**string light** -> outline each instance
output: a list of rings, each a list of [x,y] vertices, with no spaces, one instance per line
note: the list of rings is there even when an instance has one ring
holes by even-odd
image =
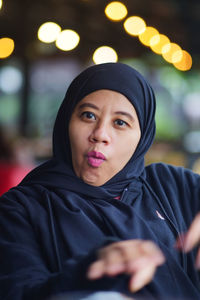
[[[172,63],[176,63],[180,62],[183,56],[183,51],[181,48],[180,50],[174,51],[174,53],[172,55]]]
[[[177,61],[173,61],[173,56],[175,57],[176,52],[181,50],[181,47],[175,43],[169,43],[165,45],[164,45],[162,49],[162,55],[165,60],[170,63],[176,62]]]
[[[166,35],[160,34],[153,36],[150,41],[150,44],[151,50],[157,54],[162,54],[162,50],[165,45],[169,43],[170,43],[170,42],[169,38]]]
[[[184,52],[179,45],[170,42],[169,38],[165,34],[160,34],[156,28],[150,26],[146,26],[145,20],[138,16],[131,16],[125,20],[123,25],[126,32],[132,36],[137,36],[142,44],[149,47],[153,52],[157,54],[162,55],[165,60],[170,63],[173,63],[176,68],[180,70],[190,69],[192,65],[192,59],[189,53]],[[123,3],[117,1],[113,1],[105,7],[105,13],[108,18],[115,21],[123,19],[123,17],[117,15],[120,11],[120,4],[121,6],[121,10],[125,9],[124,10],[124,14],[127,15],[127,9]]]
[[[6,38],[1,38],[0,41],[0,58],[2,59],[6,58],[10,56],[14,50],[14,40],[10,38],[4,37]]]
[[[39,27],[38,34],[38,39],[43,42],[46,43],[50,43],[54,42],[57,38],[57,37],[61,30],[61,27],[57,24],[53,22],[47,22],[43,24]]]
[[[156,28],[150,27],[146,27],[144,32],[139,35],[139,38],[140,42],[146,46],[150,46],[150,42],[152,38],[153,37],[159,34],[158,30],[154,29]]]
[[[191,55],[187,52],[188,51],[182,50],[182,57],[180,61],[173,64],[175,68],[176,68],[181,71],[187,71],[191,69],[192,65],[192,59]]]
[[[79,43],[80,39],[79,35],[75,31],[68,29],[61,31],[58,36],[56,42],[56,46],[61,50],[65,51],[69,51],[75,48]]]
[[[127,33],[134,36],[138,36],[139,35],[145,31],[146,25],[145,21],[140,17],[136,16],[132,16],[128,18],[127,18],[124,23],[124,27]]]
[[[119,21],[125,18],[127,14],[127,10],[126,6],[122,3],[117,1],[115,1],[108,4],[105,9],[105,13],[107,17],[113,21]]]
[[[94,53],[93,56],[93,60],[95,64],[98,64],[110,62],[117,62],[118,60],[118,56],[116,52],[113,48],[106,46],[102,46],[98,48],[97,48]]]

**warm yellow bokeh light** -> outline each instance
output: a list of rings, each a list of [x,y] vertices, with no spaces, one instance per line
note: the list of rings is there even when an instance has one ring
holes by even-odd
[[[170,63],[177,62],[174,60],[173,62],[173,57],[177,56],[176,55],[176,52],[181,50],[181,47],[175,43],[169,43],[165,45],[164,45],[162,49],[162,55],[165,60]]]
[[[124,23],[124,27],[127,33],[134,36],[138,36],[139,35],[145,31],[146,25],[145,21],[140,17],[136,16],[132,16],[128,18],[127,18]]]
[[[2,8],[3,0],[0,0],[0,10]]]
[[[42,24],[39,29],[38,32],[38,39],[43,42],[46,43],[50,43],[54,42],[57,38],[57,37],[61,30],[61,27],[57,24],[53,22],[47,22],[43,24]]]
[[[173,64],[177,69],[183,71],[187,71],[191,69],[192,65],[192,59],[191,55],[187,52],[188,51],[182,50],[182,59],[178,62]]]
[[[10,38],[1,38],[0,41],[0,57],[1,59],[6,58],[11,55],[14,50],[14,41]]]
[[[172,63],[176,63],[180,62],[183,56],[183,50],[181,49],[176,51],[172,54]]]
[[[93,55],[93,60],[95,64],[98,64],[110,62],[117,62],[118,60],[118,56],[116,52],[113,48],[107,46],[103,46],[96,49]]]
[[[69,51],[75,48],[78,44],[80,40],[79,34],[74,31],[69,29],[66,29],[59,33],[59,34],[57,38],[56,43],[57,48],[58,48],[64,51]]]
[[[144,32],[139,35],[139,38],[140,42],[146,46],[150,46],[150,42],[153,36],[157,35],[159,34],[158,30],[152,27],[146,27]]]
[[[165,45],[169,43],[170,43],[170,41],[168,37],[162,34],[157,34],[159,35],[155,35],[151,38],[150,43],[151,50],[157,54],[162,54],[162,50]]]
[[[106,16],[110,19],[114,21],[119,21],[125,18],[127,14],[127,10],[126,6],[122,3],[117,1],[113,1],[106,6],[105,11]]]

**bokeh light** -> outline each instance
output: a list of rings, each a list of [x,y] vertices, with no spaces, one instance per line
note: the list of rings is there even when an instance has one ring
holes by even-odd
[[[159,34],[158,30],[152,27],[146,27],[144,32],[139,35],[139,38],[140,42],[146,46],[150,46],[150,42],[153,36],[157,35]]]
[[[188,51],[182,50],[182,57],[180,61],[176,62],[173,64],[175,68],[176,68],[181,71],[187,71],[191,69],[192,65],[192,59],[191,55],[187,52]]]
[[[126,6],[122,3],[118,1],[113,1],[106,6],[105,11],[106,16],[110,19],[114,21],[119,21],[125,18],[127,14],[127,10]]]
[[[162,34],[158,34],[156,35],[155,35],[151,38],[150,43],[151,50],[157,54],[162,54],[162,50],[164,46],[170,42],[169,38],[166,36]]]
[[[165,45],[164,45],[162,49],[162,55],[165,60],[170,63],[177,62],[175,61],[176,53],[176,52],[181,50],[181,47],[175,43],[169,43]],[[180,59],[179,60],[180,62]]]
[[[14,50],[14,46],[15,47],[13,39],[5,37],[6,38],[1,38],[0,41],[0,58],[2,59],[6,58],[10,56]]]
[[[187,94],[185,98],[183,99],[182,103],[183,107],[183,111],[186,116],[190,121],[191,122],[199,122],[200,118],[200,92],[193,92],[188,94]]]
[[[128,18],[127,18],[124,23],[124,27],[127,33],[134,36],[138,36],[139,35],[145,31],[146,25],[145,21],[140,17],[136,16],[132,16]]]
[[[172,54],[172,63],[176,63],[180,62],[183,56],[183,50],[181,49],[176,51]]]
[[[79,43],[80,39],[79,35],[75,31],[68,29],[66,29],[59,33],[59,34],[56,41],[56,46],[61,50],[65,51],[69,51],[75,48]]]
[[[94,53],[93,56],[93,60],[95,64],[98,64],[110,62],[117,62],[118,60],[118,56],[116,52],[113,48],[106,46],[102,46],[98,48],[97,48]]]
[[[0,88],[4,93],[11,94],[17,93],[21,88],[23,83],[23,79],[22,74],[20,70],[14,67],[10,66],[5,66],[7,67],[3,67],[0,73]]]
[[[191,153],[199,153],[200,151],[200,131],[192,131],[190,132],[189,132],[184,136],[183,143],[186,150]]]
[[[3,0],[0,0],[0,9],[1,9],[3,4]]]
[[[47,22],[43,24],[39,27],[38,34],[38,39],[43,42],[46,43],[50,43],[54,42],[57,38],[57,37],[61,30],[61,27],[57,24],[53,22]]]

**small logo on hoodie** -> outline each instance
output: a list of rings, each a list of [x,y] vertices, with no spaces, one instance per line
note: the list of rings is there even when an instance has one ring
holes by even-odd
[[[163,220],[165,220],[165,218],[159,213],[160,212],[156,210],[156,213],[159,218]]]

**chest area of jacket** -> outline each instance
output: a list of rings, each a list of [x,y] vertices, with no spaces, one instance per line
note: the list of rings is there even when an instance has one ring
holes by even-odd
[[[121,200],[117,200],[113,203],[108,203],[104,201],[98,201],[90,205],[81,208],[75,207],[72,209],[66,208],[58,205],[52,206],[52,215],[47,214],[46,216],[48,224],[46,228],[41,228],[39,234],[46,234],[42,231],[48,232],[49,240],[47,244],[43,238],[41,239],[45,249],[49,243],[56,243],[61,252],[68,257],[86,254],[93,249],[100,247],[104,244],[111,238],[115,238],[119,240],[134,239],[141,239],[152,240],[159,244],[163,244],[172,249],[177,237],[177,232],[166,218],[159,206],[155,203],[136,203],[132,206],[116,202]]]

